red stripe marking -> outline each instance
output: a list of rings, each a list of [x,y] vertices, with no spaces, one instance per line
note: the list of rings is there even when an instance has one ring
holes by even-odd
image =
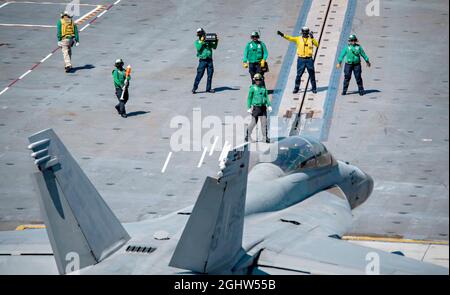
[[[34,70],[34,69],[42,63],[39,63],[41,62],[37,63],[29,70]]]
[[[20,80],[18,78],[16,79],[7,86],[7,87],[11,87],[12,86],[18,81]]]

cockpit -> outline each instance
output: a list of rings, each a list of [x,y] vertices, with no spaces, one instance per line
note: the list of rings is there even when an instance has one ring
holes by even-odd
[[[324,145],[315,139],[302,136],[292,136],[278,142],[278,152],[276,156],[276,160],[271,163],[281,168],[286,174],[303,171],[309,169],[314,169],[326,167],[330,167],[337,164],[330,152],[326,148]]]

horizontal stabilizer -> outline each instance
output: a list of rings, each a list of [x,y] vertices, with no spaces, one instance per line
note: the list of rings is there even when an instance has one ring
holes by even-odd
[[[29,137],[29,147],[32,151],[31,155],[35,160],[40,172],[35,174],[40,193],[40,198],[39,202],[59,272],[63,274],[78,270],[84,267],[98,263],[114,252],[130,239],[129,235],[68,151],[53,130],[47,129]]]
[[[170,262],[170,266],[189,270],[200,273],[229,273],[241,255],[247,183],[249,156],[248,145],[246,144],[229,152],[224,162],[218,179],[207,177],[205,182]]]

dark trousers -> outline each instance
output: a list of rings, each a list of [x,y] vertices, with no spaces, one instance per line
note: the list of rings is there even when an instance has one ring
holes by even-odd
[[[249,71],[251,78],[251,80],[252,84],[256,84],[255,83],[253,79],[255,74],[259,73],[260,74],[264,77],[264,73],[265,72],[261,71],[261,67],[260,62],[257,62],[253,63],[249,63]],[[262,86],[266,87],[265,86],[265,82],[263,79],[262,84]]]
[[[260,117],[261,119],[261,126],[263,135],[263,139],[264,143],[266,141],[268,137],[267,122],[267,110],[266,106],[253,106],[252,115],[252,119],[250,124],[247,129],[246,136],[246,141],[248,141],[251,135],[253,130],[257,124],[259,120]]]
[[[352,73],[353,71],[358,87],[359,91],[364,91],[362,75],[362,68],[360,63],[358,64],[347,64],[346,62],[344,70],[344,80],[343,91],[346,92],[349,86],[350,81],[351,79]]]
[[[119,101],[117,105],[114,107],[118,110],[119,114],[126,114],[125,105],[127,102],[129,98],[128,87],[126,87],[124,95],[123,100],[120,100],[122,93],[122,88],[115,88],[115,92],[118,100]]]
[[[214,71],[214,67],[212,58],[209,58],[205,59],[201,59],[199,60],[199,64],[197,70],[197,74],[194,83],[193,90],[197,90],[200,82],[205,72],[206,69],[207,71],[207,82],[206,91],[207,91],[211,90],[212,84],[212,80]]]
[[[315,91],[317,87],[316,84],[315,72],[314,61],[312,58],[301,58],[299,57],[297,61],[297,74],[295,84],[295,88],[300,88],[301,78],[305,70],[306,69],[307,69],[310,79],[313,91],[314,89]]]

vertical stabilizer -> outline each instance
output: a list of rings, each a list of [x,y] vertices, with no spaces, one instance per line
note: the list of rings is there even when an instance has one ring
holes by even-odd
[[[130,239],[129,235],[68,151],[53,130],[47,129],[29,137],[29,148],[33,151],[31,155],[35,160],[40,172],[35,174],[40,192],[40,198],[39,202],[59,272],[63,274],[91,265],[98,263],[114,252]]]
[[[226,273],[231,271],[241,254],[246,195],[249,158],[248,146],[245,144],[229,152],[223,163],[217,179],[208,177],[205,181],[192,212],[176,248],[169,265],[175,267],[202,273]]]

